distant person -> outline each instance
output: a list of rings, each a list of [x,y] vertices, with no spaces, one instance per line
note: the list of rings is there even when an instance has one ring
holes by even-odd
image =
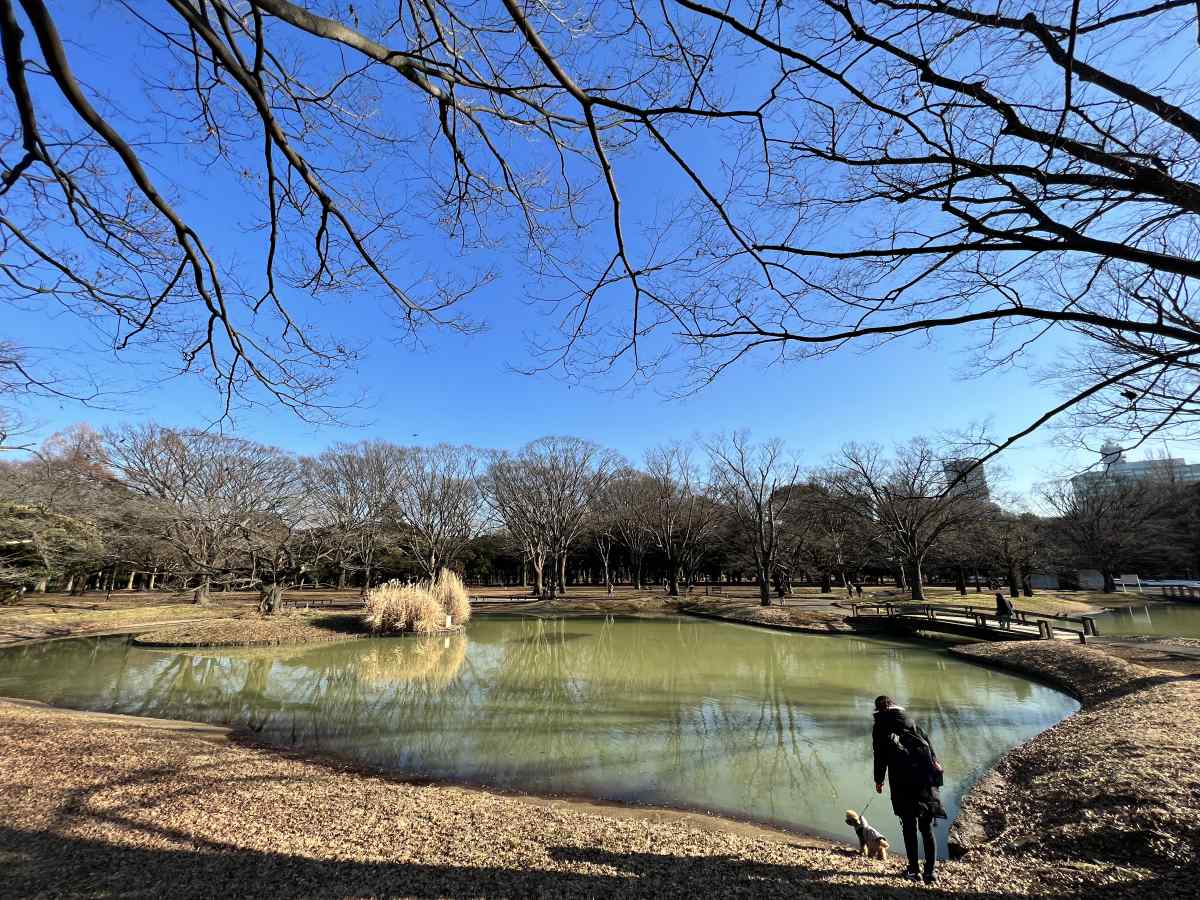
[[[874,780],[877,793],[882,793],[885,775],[889,784],[893,811],[900,818],[908,863],[903,875],[909,880],[935,884],[936,846],[932,829],[934,819],[948,817],[940,799],[939,789],[943,782],[943,771],[927,736],[891,698],[885,695],[876,698],[872,736],[874,760]],[[917,836],[918,829],[922,838],[924,861],[923,875],[919,867]]]
[[[996,616],[1000,620],[1001,624],[1007,626],[1015,616],[1015,610],[1009,597],[999,590],[995,595],[996,603]]]

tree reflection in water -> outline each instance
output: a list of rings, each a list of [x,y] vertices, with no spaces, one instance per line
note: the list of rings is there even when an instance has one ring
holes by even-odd
[[[708,809],[781,824],[842,834],[841,810],[862,806],[872,794],[869,731],[873,697],[882,692],[897,696],[929,731],[949,773],[945,793],[951,812],[968,783],[1006,750],[1075,709],[1070,698],[1019,678],[978,668],[926,647],[858,638],[791,635],[698,620],[486,618],[473,622],[465,636],[360,640],[310,647],[172,652],[137,649],[122,639],[88,639],[44,644],[0,653],[0,695],[25,696],[67,706],[222,723],[253,730],[265,741],[331,752],[414,776],[461,780],[507,788]],[[876,807],[876,818],[897,846],[887,808]]]

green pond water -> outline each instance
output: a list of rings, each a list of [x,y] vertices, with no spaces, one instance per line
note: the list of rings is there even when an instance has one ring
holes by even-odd
[[[1151,604],[1112,609],[1096,618],[1096,623],[1101,636],[1146,635],[1200,638],[1200,604],[1173,603],[1169,604]]]
[[[873,697],[886,692],[901,701],[928,731],[948,773],[943,798],[952,817],[966,788],[1009,748],[1035,735],[1077,709],[1077,702],[1049,687],[957,660],[940,650],[884,640],[797,635],[694,619],[538,619],[477,618],[463,637],[360,640],[306,647],[183,652],[140,649],[121,637],[51,642],[0,652],[0,696],[29,698],[68,707],[227,724],[251,729],[263,742],[339,755],[416,777],[472,783],[504,789],[711,811],[794,829],[852,838],[842,821],[846,807],[861,809],[873,797],[870,732]],[[867,816],[900,848],[898,824],[885,797],[874,799]],[[944,853],[946,823],[937,830]]]

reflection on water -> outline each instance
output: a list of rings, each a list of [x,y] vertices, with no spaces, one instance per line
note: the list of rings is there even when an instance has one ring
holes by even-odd
[[[952,816],[963,790],[1005,751],[1074,711],[1075,701],[1049,688],[959,661],[935,650],[887,641],[785,634],[709,621],[489,618],[473,621],[465,637],[358,640],[314,647],[174,652],[138,649],[122,638],[80,639],[0,652],[0,695],[32,698],[64,706],[243,726],[271,743],[319,749],[424,778],[463,780],[503,788],[709,810],[851,838],[841,821],[846,807],[861,809],[873,795],[869,736],[873,697],[882,692],[898,697],[927,729],[947,768],[945,797]],[[899,848],[900,837],[885,797],[870,808],[870,817]]]
[[[1135,635],[1146,635],[1200,638],[1200,603],[1190,605],[1176,603],[1172,604],[1154,604],[1113,609],[1096,619],[1101,636]]]

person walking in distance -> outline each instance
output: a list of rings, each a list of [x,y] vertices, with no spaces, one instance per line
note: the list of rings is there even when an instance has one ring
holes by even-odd
[[[872,737],[874,756],[874,780],[877,793],[882,793],[885,776],[889,784],[893,811],[900,818],[908,861],[904,876],[913,882],[922,879],[919,863],[917,833],[921,835],[924,860],[923,879],[926,884],[935,884],[936,847],[932,830],[933,820],[948,817],[940,799],[939,789],[943,782],[943,771],[928,737],[889,696],[876,697]]]

